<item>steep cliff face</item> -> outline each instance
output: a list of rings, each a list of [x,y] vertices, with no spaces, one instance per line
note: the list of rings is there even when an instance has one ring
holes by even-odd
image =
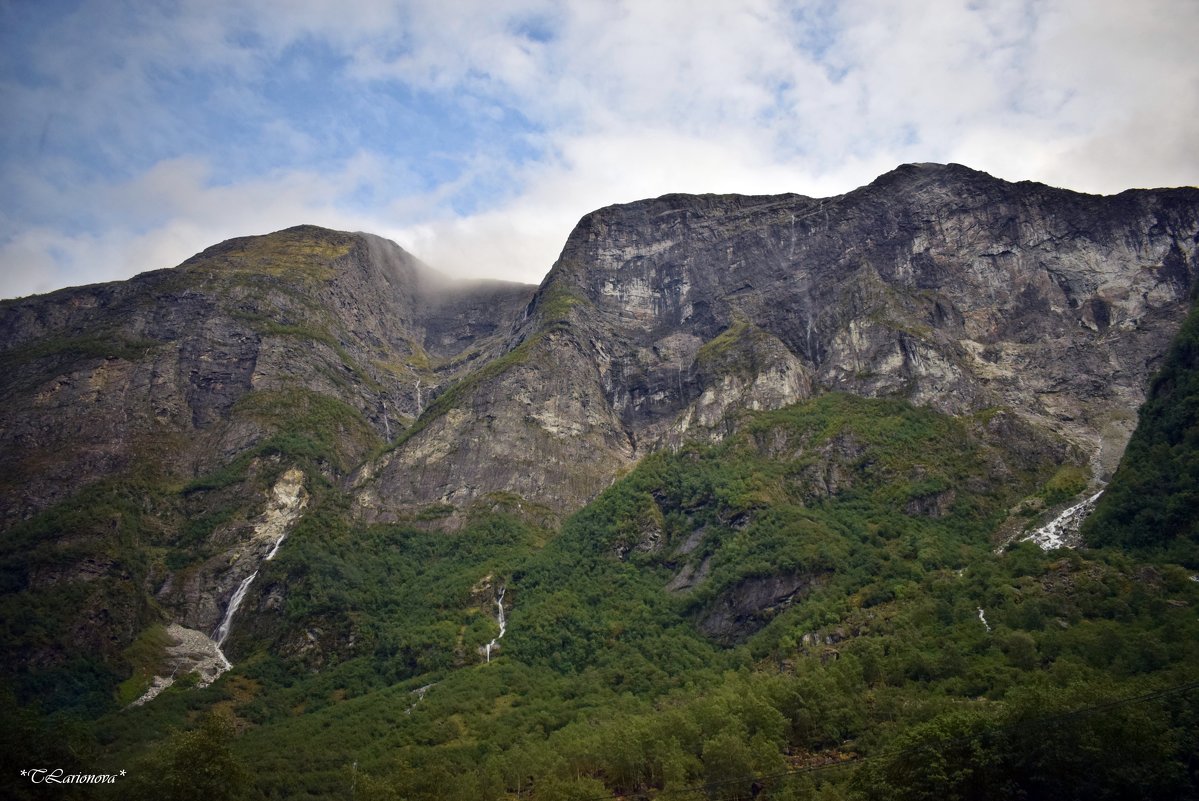
[[[269,235],[231,240],[200,253],[175,269],[144,274],[126,282],[78,288],[0,303],[0,570],[5,593],[21,593],[16,608],[46,619],[19,644],[23,664],[56,664],[78,649],[112,658],[147,624],[165,618],[205,632],[214,631],[237,588],[263,559],[260,531],[271,511],[272,493],[288,475],[303,475],[296,492],[319,496],[406,429],[437,389],[496,355],[535,287],[497,282],[454,282],[440,276],[391,243],[375,237],[304,226]]]
[[[263,557],[258,535],[281,480],[299,475],[295,526],[318,517],[349,536],[359,523],[396,521],[448,531],[465,525],[475,511],[502,508],[547,524],[581,507],[647,454],[698,439],[727,440],[745,411],[775,409],[834,391],[904,400],[967,419],[979,441],[1008,453],[991,470],[995,482],[1069,461],[1099,481],[1110,473],[1128,438],[1147,378],[1178,328],[1199,270],[1199,190],[1142,190],[1096,198],[1034,184],[1010,184],[956,165],[908,165],[852,193],[832,198],[671,195],[595,211],[580,222],[542,286],[448,281],[379,237],[305,227],[218,244],[179,266],[126,281],[0,303],[0,583],[22,613],[35,608],[62,617],[52,630],[31,626],[14,649],[26,665],[59,663],[82,646],[111,656],[156,620],[211,632]],[[855,443],[837,440],[811,482],[831,497],[849,481]],[[903,499],[908,514],[937,518],[954,506],[952,492],[931,492]],[[286,590],[283,574],[265,575],[246,607],[266,616]],[[675,590],[701,585],[709,567],[700,558],[681,567]],[[744,619],[751,604],[730,596],[731,617],[711,624],[715,632]],[[346,642],[321,642],[312,647],[340,654]]]
[[[340,413],[343,419],[330,422],[342,471],[356,466],[371,448],[399,434],[438,388],[497,351],[496,337],[527,303],[533,288],[499,282],[458,284],[440,277],[393,244],[372,236],[301,227],[266,236],[232,240],[204,251],[177,268],[145,274],[127,282],[79,288],[0,304],[0,359],[5,369],[0,411],[0,519],[11,522],[69,496],[95,480],[147,462],[184,481],[206,475],[305,416]]]
[[[554,278],[572,285],[599,310],[599,319],[632,347],[612,358],[613,370],[647,389],[623,404],[626,425],[651,428],[712,384],[699,380],[689,393],[684,379],[706,366],[702,346],[694,359],[661,346],[683,330],[714,346],[718,334],[778,340],[800,364],[792,365],[781,354],[772,361],[783,375],[805,371],[816,386],[868,395],[896,394],[953,413],[999,404],[1013,406],[1098,451],[1109,412],[1136,408],[1146,375],[1145,364],[1158,357],[1178,323],[1195,270],[1196,192],[1128,193],[1112,198],[1090,197],[1030,184],[1009,184],[958,166],[905,166],[848,195],[816,201],[800,197],[731,199],[670,197],[596,213],[583,221],[567,248],[571,266]],[[1117,455],[1126,436],[1113,431]]]
[[[1183,318],[1189,288],[1199,272],[1199,192],[1188,190],[1129,191],[1113,197],[1088,196],[1030,183],[1010,184],[958,165],[906,165],[849,194],[830,198],[673,195],[595,211],[580,222],[538,293],[505,356],[428,414],[428,423],[379,465],[360,495],[369,517],[388,519],[430,503],[464,504],[498,491],[531,495],[561,512],[575,507],[607,484],[614,469],[688,436],[722,437],[739,409],[775,408],[831,389],[869,396],[897,395],[956,415],[999,406],[1074,444],[1097,479],[1110,475],[1129,436],[1147,377]]]

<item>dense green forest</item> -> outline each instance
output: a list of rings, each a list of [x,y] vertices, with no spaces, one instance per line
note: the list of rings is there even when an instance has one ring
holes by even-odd
[[[1085,526],[1086,540],[1097,545],[1113,545],[1199,569],[1199,305],[1195,305],[1173,342],[1162,367],[1149,386],[1148,397],[1140,410],[1137,428],[1129,443],[1115,479]]]
[[[517,499],[494,498],[455,533],[425,531],[420,525],[356,525],[334,484],[313,484],[314,503],[258,580],[287,590],[275,612],[239,617],[227,646],[236,668],[205,689],[178,684],[144,707],[123,708],[113,687],[162,649],[162,629],[151,625],[125,655],[126,675],[97,663],[47,695],[27,679],[4,694],[6,771],[35,764],[129,774],[112,788],[50,788],[58,798],[435,799],[775,798],[792,799],[1182,798],[1199,794],[1199,583],[1165,551],[1149,557],[1117,547],[1046,553],[1027,541],[997,551],[993,535],[1016,511],[1061,501],[1086,483],[1067,446],[1045,447],[1001,409],[957,419],[899,401],[830,394],[784,410],[747,415],[726,440],[651,455],[558,529],[539,525]],[[291,633],[316,626],[336,633],[341,650],[316,653],[291,648]],[[1153,393],[1194,380],[1173,355]],[[490,654],[484,645],[499,635],[494,601],[502,587],[508,630]],[[10,786],[12,797],[43,797],[27,782]]]

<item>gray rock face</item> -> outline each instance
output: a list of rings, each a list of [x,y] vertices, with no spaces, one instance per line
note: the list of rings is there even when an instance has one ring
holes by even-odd
[[[767,198],[668,197],[594,213],[582,222],[566,248],[571,260],[554,279],[570,283],[597,307],[597,317],[626,347],[610,356],[613,371],[649,389],[627,401],[612,392],[626,426],[650,429],[715,381],[670,381],[670,368],[687,379],[704,368],[704,360],[680,358],[659,345],[682,329],[708,342],[741,326],[758,339],[772,338],[786,349],[770,365],[782,372],[801,373],[815,386],[869,395],[897,394],[954,414],[993,405],[1010,405],[1099,450],[1111,412],[1137,408],[1148,362],[1157,358],[1176,326],[1196,269],[1196,191],[1128,193],[1111,198],[1088,197],[1032,184],[1009,184],[959,166],[905,166],[848,195],[818,201],[794,196]],[[795,380],[788,395],[802,393],[804,381]],[[1123,437],[1117,430],[1114,451],[1122,448]]]
[[[719,437],[739,409],[775,408],[832,388],[868,395],[897,394],[954,414],[1000,406],[1075,443],[1091,457],[1096,476],[1106,476],[1123,450],[1149,372],[1178,324],[1196,273],[1199,191],[1134,191],[1111,197],[1087,196],[1030,183],[1010,184],[960,166],[907,165],[847,195],[830,198],[673,195],[595,211],[580,222],[542,286],[449,282],[384,239],[307,227],[221,243],[167,272],[0,304],[5,379],[0,394],[0,519],[13,520],[70,495],[86,484],[149,460],[186,479],[214,470],[266,438],[302,399],[333,398],[359,416],[337,441],[347,471],[381,441],[400,446],[356,475],[359,510],[369,519],[395,519],[437,503],[461,507],[511,493],[564,513],[586,501],[640,455],[695,435]]]
[[[699,630],[716,641],[726,644],[742,641],[765,625],[777,613],[806,594],[818,583],[820,577],[795,572],[779,575],[750,578],[725,591],[710,605],[697,624]]]
[[[1011,184],[957,165],[907,165],[838,198],[672,195],[599,210],[582,218],[541,287],[446,280],[385,239],[306,226],[217,244],[179,266],[125,281],[0,302],[0,532],[11,532],[42,510],[51,514],[1,547],[11,591],[50,592],[65,582],[88,591],[69,627],[73,644],[116,655],[167,606],[174,618],[207,631],[247,570],[225,568],[251,543],[266,491],[300,461],[311,485],[350,493],[357,518],[453,528],[474,508],[504,507],[546,522],[579,508],[645,454],[695,437],[721,439],[745,410],[777,408],[830,390],[903,397],[954,414],[979,412],[985,431],[1000,439],[1008,432],[1032,456],[1077,450],[1101,480],[1113,470],[1135,422],[1147,379],[1182,320],[1199,268],[1199,190],[1135,190],[1109,197],[1088,196],[1030,183]],[[736,589],[703,625],[718,640],[751,626],[753,616],[803,592],[806,576],[783,577]],[[841,440],[804,481],[813,496],[835,494],[850,478],[836,467],[856,443]],[[315,623],[286,646],[316,663],[335,653],[333,629]],[[940,517],[955,499],[937,494],[912,500],[908,513]],[[677,575],[669,589],[686,592],[707,576],[703,562]],[[281,603],[287,588],[265,582],[251,614]],[[662,548],[652,525],[629,548]],[[49,646],[24,662],[47,665],[62,656]],[[54,517],[56,504],[69,499],[87,510]]]
[[[221,243],[180,266],[130,280],[0,304],[5,379],[0,394],[0,519],[12,521],[70,495],[88,483],[150,461],[185,479],[214,470],[269,436],[298,403],[331,397],[359,416],[337,440],[345,472],[381,442],[399,446],[355,475],[358,507],[365,519],[396,520],[444,503],[459,508],[516,495],[560,513],[577,508],[641,455],[692,436],[721,438],[742,409],[775,408],[833,388],[868,395],[897,394],[954,414],[999,406],[1078,445],[1102,479],[1115,465],[1131,430],[1147,376],[1178,324],[1196,273],[1196,190],[1131,191],[1112,197],[1087,196],[1030,183],[1010,184],[957,165],[907,165],[847,195],[830,198],[673,195],[595,211],[580,222],[542,286],[449,282],[383,239],[306,227]]]
[[[1180,323],[1199,267],[1199,190],[1130,191],[1111,197],[1088,196],[1030,183],[1010,184],[958,165],[906,165],[851,193],[833,198],[671,195],[593,212],[579,223],[501,357],[380,466],[360,495],[369,517],[387,519],[434,501],[465,504],[493,492],[517,492],[566,512],[606,486],[614,470],[687,436],[722,437],[738,410],[778,407],[830,389],[872,396],[899,395],[956,415],[998,406],[1074,444],[1088,457],[1097,479],[1111,474],[1131,431],[1147,378]],[[928,513],[935,515],[943,500],[930,499]]]
[[[376,237],[301,226],[271,235],[232,240],[204,251],[175,269],[149,273],[126,282],[63,290],[52,294],[0,303],[0,363],[5,373],[0,389],[0,527],[60,500],[98,479],[149,461],[186,480],[218,468],[268,436],[280,418],[311,395],[333,399],[357,413],[360,431],[341,440],[346,468],[356,466],[373,441],[396,437],[437,389],[498,351],[499,335],[527,304],[534,288],[515,284],[453,282],[442,278],[391,243]]]

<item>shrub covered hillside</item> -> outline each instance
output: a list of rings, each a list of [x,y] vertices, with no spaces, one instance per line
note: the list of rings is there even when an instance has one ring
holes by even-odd
[[[448,279],[378,236],[303,226],[215,245],[172,270],[0,303],[0,699],[4,722],[0,798],[439,800],[1171,798],[1199,797],[1199,583],[1195,372],[1199,319],[1192,316],[1168,354],[1199,278],[1199,189],[1137,190],[1105,197],[998,179],[960,165],[905,165],[838,197],[673,194],[599,209],[581,219],[540,286]],[[1160,366],[1136,436],[1077,549],[1040,550],[1046,523],[1079,518],[1116,460],[1154,366]],[[36,786],[19,772],[42,768],[123,776],[112,787]]]
[[[727,441],[651,456],[556,533],[534,528],[499,503],[455,534],[348,523],[332,499],[298,528],[272,568],[288,589],[282,616],[344,631],[342,653],[286,652],[267,629],[242,631],[235,670],[207,689],[172,688],[146,707],[115,711],[91,725],[22,710],[11,733],[21,754],[50,731],[72,731],[68,754],[142,777],[117,795],[163,798],[164,785],[144,777],[170,775],[178,798],[206,783],[235,798],[479,799],[725,798],[1073,798],[1188,797],[1199,787],[1198,584],[1180,566],[1136,560],[1118,550],[1044,552],[1025,542],[997,556],[990,535],[1009,510],[1057,475],[1055,454],[1022,449],[1018,426],[991,414],[959,420],[900,402],[833,395],[779,411],[750,415]],[[496,606],[502,590],[507,632],[499,639]],[[229,781],[213,782],[206,765],[219,765]]]

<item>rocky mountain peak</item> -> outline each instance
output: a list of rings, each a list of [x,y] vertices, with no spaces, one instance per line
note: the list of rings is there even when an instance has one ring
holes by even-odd
[[[260,447],[322,408],[344,416],[330,436],[344,471],[356,466],[368,449],[399,434],[438,389],[497,352],[534,287],[496,282],[463,282],[441,276],[390,241],[371,235],[300,226],[265,235],[237,238],[208,248],[174,269],[150,272],[125,282],[82,287],[0,303],[0,357],[6,369],[0,425],[0,516],[21,517],[70,495],[82,487],[146,461],[186,482]]]
[[[535,465],[517,481],[480,474],[455,488],[454,466],[440,465],[435,499],[419,484],[390,485],[386,496],[466,504],[496,489],[539,498],[556,508],[570,508],[603,485],[608,470],[687,436],[720,436],[738,409],[774,408],[830,389],[870,396],[896,395],[958,415],[1002,408],[1076,449],[1096,477],[1109,475],[1128,437],[1149,371],[1179,323],[1196,273],[1199,191],[1142,191],[1101,198],[1030,183],[1011,184],[961,165],[905,165],[846,195],[820,199],[801,196],[671,195],[598,210],[582,218],[532,302],[503,363],[468,388],[473,415],[440,419],[426,430],[440,441],[479,441],[475,462],[516,459],[499,440],[512,439],[573,478],[554,483]],[[418,444],[425,431],[392,456],[380,479],[442,458]],[[477,416],[525,421],[498,440],[475,431]],[[372,513],[387,516],[389,503],[371,498]],[[576,404],[564,417],[566,396]],[[586,455],[571,453],[584,440]]]
[[[1128,438],[1147,376],[1179,322],[1196,275],[1199,191],[1141,190],[1103,198],[1029,183],[1008,183],[962,165],[903,165],[862,188],[834,197],[674,194],[600,209],[582,218],[541,286],[448,280],[386,239],[307,226],[221,243],[180,265],[122,283],[0,304],[11,377],[4,430],[11,462],[26,470],[50,440],[29,434],[50,408],[90,430],[60,451],[105,471],[129,466],[130,443],[159,426],[213,438],[178,468],[195,475],[269,439],[298,397],[330,398],[352,410],[358,435],[335,437],[347,472],[373,448],[394,446],[355,476],[360,511],[370,519],[390,519],[434,508],[464,509],[500,492],[538,502],[559,513],[577,507],[641,455],[691,437],[722,438],[742,410],[773,408],[833,389],[868,396],[896,395],[958,415],[1002,408],[1077,449],[1096,477],[1108,475]],[[68,479],[66,463],[46,474],[47,500],[88,481]],[[272,412],[246,411],[269,397]]]

